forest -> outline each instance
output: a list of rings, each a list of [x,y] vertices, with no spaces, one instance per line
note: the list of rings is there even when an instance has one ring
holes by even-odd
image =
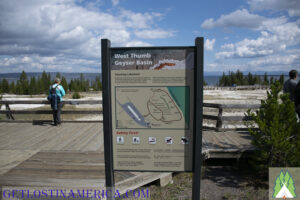
[[[0,83],[0,93],[6,93],[24,95],[48,94],[49,90],[51,84],[53,84],[55,78],[57,77],[61,79],[61,84],[64,88],[66,92],[70,91],[71,92],[79,92],[98,91],[102,91],[102,85],[100,80],[100,76],[97,76],[93,82],[85,79],[83,73],[80,74],[80,78],[76,79],[71,79],[68,83],[64,76],[57,72],[55,77],[51,77],[50,73],[43,72],[41,76],[28,78],[26,72],[24,70],[17,81],[12,81],[10,84],[4,77]]]
[[[229,71],[227,76],[223,71],[223,75],[219,78],[219,82],[218,85],[221,86],[233,86],[252,85],[272,85],[277,79],[272,76],[271,76],[269,80],[268,75],[266,71],[263,77],[263,78],[259,75],[254,75],[250,72],[246,75],[244,75],[242,71],[237,70],[236,72]],[[284,76],[285,75],[281,74],[278,81],[279,81],[282,86],[284,82]]]

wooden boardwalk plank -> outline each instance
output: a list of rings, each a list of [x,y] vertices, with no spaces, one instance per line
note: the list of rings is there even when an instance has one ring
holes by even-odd
[[[11,169],[17,166],[25,160],[26,160],[36,153],[37,153],[37,151],[29,150],[0,150],[0,175],[4,174],[10,170]]]

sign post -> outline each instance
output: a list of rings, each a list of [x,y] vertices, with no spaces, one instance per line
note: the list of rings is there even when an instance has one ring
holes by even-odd
[[[203,91],[203,38],[196,38],[196,46],[182,47],[130,47],[110,48],[110,40],[102,39],[102,70],[103,92],[103,112],[106,185],[113,188],[114,184],[113,171],[145,171],[168,172],[194,172],[193,185],[193,199],[200,199],[201,148],[202,144],[202,113]]]
[[[102,71],[102,84],[103,90],[102,88],[103,108],[103,126],[104,134],[103,132],[104,140],[104,147],[105,169],[105,182],[106,188],[110,188],[110,189],[114,188],[114,174],[112,150],[112,138],[111,119],[111,115],[110,82],[110,67],[109,69],[110,63],[110,41],[105,39],[101,41],[101,45]]]
[[[194,131],[194,136],[195,140],[194,147],[194,157],[193,162],[194,167],[193,174],[192,197],[193,200],[200,200],[201,173],[202,157],[202,127],[203,117],[202,119],[203,111],[203,78],[204,54],[203,49],[204,45],[204,41],[203,37],[201,38],[196,38],[195,43],[196,48],[195,71],[195,119],[196,123],[193,125],[195,126]]]

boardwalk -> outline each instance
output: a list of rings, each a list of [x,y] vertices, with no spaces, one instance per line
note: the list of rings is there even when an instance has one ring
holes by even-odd
[[[101,123],[66,123],[59,127],[55,127],[50,125],[34,125],[27,123],[0,123],[0,186],[23,186],[46,187],[57,188],[61,187],[68,188],[103,188],[105,183],[103,144],[103,128]],[[251,150],[250,139],[249,135],[232,132],[221,132],[205,131],[203,137],[203,151],[206,158],[216,157],[235,158],[240,156],[243,151]],[[115,172],[116,185],[122,190],[131,189],[139,187],[158,179],[165,180],[170,180],[170,173],[152,173],[130,172]]]

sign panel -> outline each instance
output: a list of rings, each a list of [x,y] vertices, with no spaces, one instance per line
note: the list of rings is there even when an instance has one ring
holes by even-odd
[[[148,48],[111,48],[110,70],[111,106],[113,157],[114,170],[147,171],[193,171],[193,157],[194,87],[194,67],[195,47],[174,47],[168,48],[150,47]]]

